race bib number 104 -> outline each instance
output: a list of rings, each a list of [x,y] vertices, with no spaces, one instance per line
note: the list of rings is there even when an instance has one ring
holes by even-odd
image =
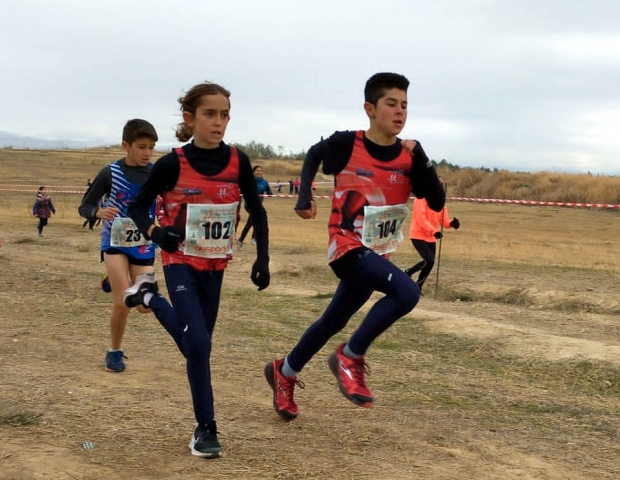
[[[363,245],[382,255],[390,253],[396,250],[403,240],[402,230],[402,226],[409,215],[409,210],[405,204],[382,206],[366,206],[364,209],[364,218],[362,234],[362,241]]]
[[[232,250],[238,202],[227,204],[187,204],[186,231],[184,253],[187,255],[208,258],[225,258],[232,254]]]

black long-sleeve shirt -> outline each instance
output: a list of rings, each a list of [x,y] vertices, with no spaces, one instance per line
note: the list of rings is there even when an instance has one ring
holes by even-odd
[[[99,207],[99,203],[102,197],[110,194],[112,186],[112,175],[110,166],[106,164],[99,172],[85,193],[77,212],[83,217],[92,220],[96,220],[96,213]],[[151,168],[148,166],[128,166],[122,158],[120,162],[120,167],[127,180],[133,184],[142,184],[148,179]]]
[[[329,137],[315,144],[307,152],[302,168],[300,191],[295,210],[305,210],[309,208],[312,197],[311,186],[321,163],[325,174],[336,175],[342,171],[350,159],[353,150],[356,135],[356,131],[337,131]],[[419,198],[425,198],[430,208],[436,211],[441,211],[445,203],[445,192],[439,180],[435,170],[419,142],[416,143],[413,153],[412,169],[409,174],[413,195]],[[378,145],[364,136],[364,145],[369,154],[374,158],[380,161],[390,161],[396,159],[401,153],[403,148],[399,138],[394,144],[387,146]]]
[[[152,224],[152,220],[149,216],[149,207],[157,196],[173,189],[178,181],[180,173],[180,163],[176,153],[170,152],[158,160],[154,165],[150,175],[134,199],[129,206],[128,213],[144,236]],[[245,202],[252,219],[256,235],[258,256],[268,256],[268,225],[266,212],[261,202],[249,158],[244,152],[238,150],[239,160],[239,178],[238,183]],[[183,146],[183,152],[191,167],[199,173],[208,177],[219,174],[227,167],[230,160],[230,146],[221,141],[219,148],[211,149],[198,148],[193,142]]]

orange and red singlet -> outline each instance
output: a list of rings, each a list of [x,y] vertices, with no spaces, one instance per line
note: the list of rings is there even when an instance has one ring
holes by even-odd
[[[328,225],[329,238],[328,257],[330,263],[340,258],[349,251],[364,246],[362,236],[365,206],[394,206],[407,204],[411,190],[411,185],[409,177],[412,166],[412,155],[404,149],[398,157],[390,161],[377,160],[369,154],[364,145],[364,131],[357,131],[351,157],[344,169],[335,176],[335,183],[332,201],[332,210]]]
[[[186,232],[186,224],[187,206],[194,204],[232,204],[240,201],[239,176],[239,157],[236,148],[231,146],[231,155],[229,164],[222,172],[213,176],[205,176],[193,169],[187,160],[182,149],[178,147],[174,150],[179,158],[180,170],[178,181],[172,190],[164,192],[163,197],[164,215],[160,223],[162,227],[173,226],[181,233]],[[208,258],[184,254],[182,247],[176,252],[172,254],[162,251],[161,253],[163,266],[174,264],[187,264],[197,270],[206,271],[215,271],[224,270],[232,256],[231,254],[226,254],[221,258]],[[233,235],[236,222],[231,229],[217,234]],[[190,240],[185,238],[186,243]]]

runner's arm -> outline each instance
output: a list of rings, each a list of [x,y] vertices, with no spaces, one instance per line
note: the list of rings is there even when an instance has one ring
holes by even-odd
[[[317,143],[310,148],[306,154],[302,168],[299,194],[295,210],[306,210],[310,209],[310,202],[312,199],[312,183],[315,177],[321,162],[323,163],[323,173],[330,175],[336,175],[344,169],[351,156],[355,139],[355,132],[347,131],[337,131],[328,138]]]
[[[155,226],[149,212],[157,195],[162,195],[164,191],[170,191],[176,184],[178,180],[180,172],[180,167],[177,155],[171,152],[158,160],[154,165],[148,178],[128,207],[128,214],[136,224],[141,233],[148,239],[150,239],[151,227]]]
[[[429,207],[436,212],[440,212],[445,204],[445,192],[440,182],[434,167],[425,152],[420,143],[416,141],[416,144],[413,150],[413,162],[410,177],[413,195],[419,198],[425,198]]]
[[[110,167],[109,165],[102,168],[93,181],[91,185],[86,191],[78,208],[79,215],[90,220],[97,219],[96,214],[100,207],[99,202],[102,197],[110,193],[112,184],[112,176]]]

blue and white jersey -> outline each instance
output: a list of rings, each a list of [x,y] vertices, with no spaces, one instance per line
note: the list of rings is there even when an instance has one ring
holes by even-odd
[[[127,213],[129,204],[136,196],[142,185],[130,183],[121,169],[121,159],[109,165],[111,173],[111,191],[103,200],[102,208],[113,207],[120,209],[114,221],[102,220],[101,239],[101,250],[118,249],[135,259],[147,259],[154,258],[155,252],[155,244],[144,239]],[[149,212],[151,219],[155,219],[155,202],[154,200]],[[153,168],[150,163],[148,169]]]

